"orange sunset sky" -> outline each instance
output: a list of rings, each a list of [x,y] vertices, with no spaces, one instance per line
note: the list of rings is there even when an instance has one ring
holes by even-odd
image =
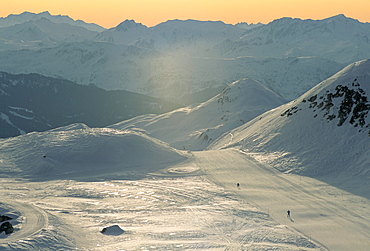
[[[347,16],[358,20],[362,22],[370,22],[370,0],[324,0],[0,0],[0,17],[5,17],[11,14],[19,14],[26,11],[36,13],[48,11],[53,15],[67,15],[76,20],[79,19],[89,23],[95,23],[107,28],[114,27],[126,19],[131,19],[150,27],[162,22],[169,20],[178,19],[182,20],[193,19],[205,21],[209,20],[216,21],[220,20],[226,23],[235,24],[239,22],[256,23],[267,23],[279,18],[288,17],[307,19],[322,19],[339,14],[343,14]]]

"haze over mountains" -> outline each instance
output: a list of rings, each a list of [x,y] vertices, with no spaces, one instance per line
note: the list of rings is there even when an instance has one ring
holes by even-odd
[[[37,74],[22,74],[14,75],[3,72],[0,72],[0,137],[9,137],[34,131],[43,131],[75,123],[83,122],[92,127],[102,127],[125,120],[139,115],[151,113],[156,114],[166,112],[181,107],[181,105],[168,102],[164,100],[122,90],[113,91],[109,91],[93,86],[88,86],[80,85],[66,80],[47,77]]]
[[[39,73],[47,76],[61,78],[87,85],[91,83],[105,89],[122,89],[172,100],[182,100],[184,105],[196,102],[203,102],[217,94],[222,88],[237,80],[250,77],[260,82],[279,93],[285,98],[291,100],[297,97],[321,81],[329,77],[351,62],[369,58],[369,24],[359,22],[341,15],[322,20],[303,20],[286,18],[280,19],[265,25],[250,26],[242,25],[231,25],[220,22],[204,22],[192,20],[171,20],[150,28],[130,20],[126,20],[114,28],[98,31],[81,22],[73,21],[67,17],[50,15],[46,12],[38,14],[25,13],[0,20],[2,39],[0,47],[0,70],[14,74],[23,73]]]
[[[283,18],[264,25],[230,24],[211,22],[171,20],[153,27],[147,27],[129,19],[115,27],[108,29],[44,12],[39,14],[25,13],[0,19],[0,136],[5,138],[0,139],[0,215],[12,216],[5,222],[14,226],[14,233],[6,234],[0,225],[0,248],[6,250],[73,250],[247,250],[367,250],[369,246],[370,174],[370,120],[368,116],[370,108],[370,25],[340,15],[322,20],[306,20]],[[293,213],[287,217],[286,210]]]

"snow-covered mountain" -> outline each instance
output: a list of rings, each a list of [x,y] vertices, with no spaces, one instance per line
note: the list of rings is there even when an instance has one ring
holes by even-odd
[[[322,82],[299,98],[289,103],[265,113],[246,124],[231,131],[221,137],[209,147],[215,149],[234,147],[253,154],[262,161],[269,163],[274,167],[282,171],[313,175],[321,175],[328,173],[345,171],[365,177],[370,177],[369,163],[370,125],[369,113],[370,107],[369,99],[370,89],[370,59],[351,64],[333,76]]]
[[[272,89],[278,92],[286,99],[294,99],[321,81],[332,75],[343,67],[343,65],[317,57],[299,58],[268,58],[260,59],[252,57],[241,57],[233,59],[211,58],[202,58],[162,53],[154,49],[142,48],[132,45],[119,45],[103,42],[82,42],[78,43],[67,43],[59,46],[38,51],[28,50],[0,52],[0,70],[14,74],[35,72],[47,76],[63,78],[77,83],[86,85],[93,84],[102,88],[114,90],[120,89],[168,99],[177,102],[181,102],[181,97],[194,94],[209,89],[223,87],[237,80],[249,77],[257,80]],[[196,102],[204,102],[218,93],[212,92],[207,95],[203,95],[201,100],[192,100]]]
[[[249,24],[245,22],[240,22],[235,25],[236,26],[243,29],[248,30],[259,26],[263,26],[265,24],[260,23],[260,22],[256,24],[252,23]]]
[[[144,131],[153,137],[157,138],[168,143],[173,147],[180,149],[195,150],[202,150],[224,133],[245,123],[268,110],[276,107],[286,102],[278,94],[268,89],[258,82],[251,79],[243,79],[235,82],[231,84],[218,95],[207,101],[199,105],[186,107],[163,114],[159,115],[144,115],[109,126],[112,128],[124,130],[128,129]]]
[[[345,17],[344,15],[339,15],[321,20],[306,20],[287,18],[278,19],[266,25],[261,26],[248,30],[236,41],[228,41],[218,46],[221,54],[227,57],[247,56],[266,57],[284,57],[289,56],[294,57],[301,56],[318,56],[338,62],[348,64],[360,60],[370,58],[370,23],[362,23],[357,20]]]
[[[38,14],[29,12],[24,12],[18,15],[12,14],[4,18],[0,18],[0,27],[5,27],[14,26],[14,25],[36,20],[44,18],[49,20],[52,22],[61,24],[62,23],[69,24],[75,26],[79,26],[91,31],[100,32],[104,31],[106,29],[96,24],[91,23],[87,23],[81,20],[74,20],[71,18],[67,16],[61,15],[52,15],[47,11]]]
[[[218,44],[226,40],[236,41],[246,30],[236,26],[220,22],[188,20],[170,20],[152,27],[148,27],[138,23],[133,20],[126,20],[115,27],[100,33],[94,40],[101,41],[111,42],[116,44],[135,45],[139,47],[146,47],[153,48],[160,51],[178,55],[187,55],[198,56]]]
[[[108,91],[92,86],[79,85],[69,81],[60,79],[56,79],[36,74],[26,74],[14,75],[3,72],[0,72],[0,137],[8,137],[35,131],[43,131],[77,122],[82,122],[90,126],[105,126],[111,124],[140,115],[150,113],[163,113],[180,107],[180,105],[173,104],[159,99],[125,91]]]
[[[129,44],[134,44],[141,40],[150,39],[150,35],[151,33],[150,29],[146,26],[139,23],[137,23],[133,20],[126,20],[117,26],[99,33],[93,40],[100,41],[111,42],[111,43],[128,45]]]
[[[0,52],[0,70],[15,74],[24,73],[39,73],[47,76],[64,78],[78,83],[87,85],[91,83],[105,89],[121,89],[181,102],[186,99],[190,102],[203,102],[215,95],[216,91],[239,79],[252,78],[276,91],[285,98],[292,100],[311,88],[317,83],[326,79],[351,62],[368,58],[369,44],[368,40],[369,24],[359,22],[341,15],[322,20],[306,20],[286,18],[276,20],[266,25],[259,24],[244,30],[240,25],[231,25],[220,22],[204,22],[193,20],[171,20],[152,27],[147,27],[132,20],[126,20],[116,27],[99,32],[85,30],[67,17],[52,16],[48,13],[33,14],[24,12],[24,15],[10,16],[2,21],[14,26],[3,28],[4,36],[4,51]],[[10,48],[28,48],[48,47],[38,50],[27,50],[9,51]],[[197,96],[202,99],[193,98]]]
[[[0,28],[0,50],[8,50],[31,49],[35,50],[42,48],[53,47],[68,42],[73,42],[89,40],[93,38],[98,32],[89,30],[81,26],[64,23],[55,23],[44,17],[41,18],[2,28]]]

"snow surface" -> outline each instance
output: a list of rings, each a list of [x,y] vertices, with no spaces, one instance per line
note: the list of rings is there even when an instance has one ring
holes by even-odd
[[[370,244],[368,231],[370,202],[369,198],[356,196],[327,183],[301,176],[295,176],[274,171],[271,167],[257,162],[243,153],[235,150],[223,150],[195,152],[182,152],[169,147],[163,143],[136,132],[107,129],[91,129],[82,124],[77,124],[44,133],[32,133],[1,141],[0,161],[1,165],[1,195],[0,214],[11,216],[15,232],[9,235],[0,234],[0,249],[5,250],[224,250],[350,250],[366,250]],[[290,219],[285,217],[288,209],[292,211]],[[235,186],[240,181],[240,187]]]
[[[263,86],[261,83],[251,79],[244,79],[235,82],[226,87],[220,94],[201,104],[178,109],[161,115],[145,115],[136,117],[132,119],[120,122],[109,127],[122,130],[127,129],[140,131],[144,131],[151,136],[159,139],[178,149],[189,150],[202,150],[223,134],[251,120],[266,111],[267,111],[287,102],[276,93]]]
[[[369,178],[370,173],[369,166],[369,153],[370,136],[369,129],[370,121],[368,115],[369,110],[370,76],[370,59],[357,62],[346,67],[341,71],[316,86],[296,100],[269,111],[249,122],[225,134],[209,147],[213,149],[229,147],[236,147],[244,151],[253,153],[256,157],[282,171],[291,172],[314,176],[344,171]]]

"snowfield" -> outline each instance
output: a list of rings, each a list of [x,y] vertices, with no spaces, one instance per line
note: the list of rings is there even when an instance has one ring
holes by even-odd
[[[349,192],[353,187],[360,187],[356,180],[348,183],[348,192],[325,182],[275,171],[269,166],[258,163],[246,154],[232,149],[196,152],[184,152],[173,149],[164,143],[136,132],[107,129],[93,129],[77,124],[42,133],[33,133],[1,141],[1,180],[0,191],[2,195],[0,213],[11,217],[15,232],[9,235],[0,234],[0,249],[5,250],[224,250],[350,250],[366,250],[369,245],[370,201],[368,196],[361,197]],[[117,153],[129,152],[124,161],[107,161],[106,156],[113,156]],[[286,210],[291,210],[291,219],[286,217]],[[122,146],[132,146],[132,151]],[[163,156],[153,159],[153,155]],[[239,190],[235,183],[240,183]],[[369,186],[362,182],[364,188]]]

